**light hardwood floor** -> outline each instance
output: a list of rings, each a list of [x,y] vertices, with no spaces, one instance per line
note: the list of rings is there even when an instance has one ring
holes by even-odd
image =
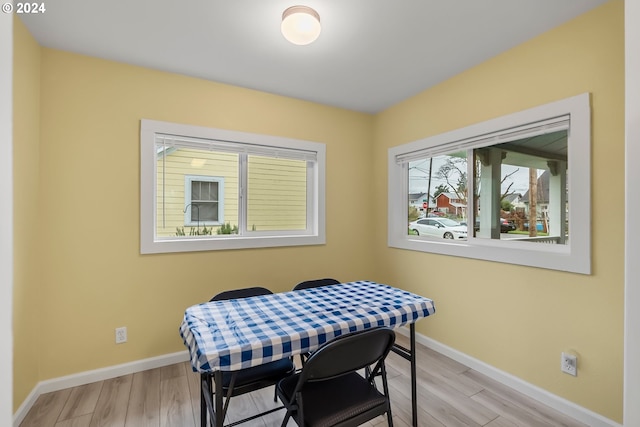
[[[132,427],[182,427],[199,426],[199,390],[198,375],[192,372],[189,364],[185,362],[73,388],[41,395],[23,421],[20,427],[91,427],[95,426]],[[585,425],[506,387],[467,367],[418,344],[418,417],[420,426],[481,426],[494,427],[549,426],[584,427]],[[411,418],[411,406],[409,376],[409,362],[392,353],[387,362],[394,423],[395,427],[409,427]],[[280,404],[273,401],[274,391],[271,387],[246,395],[232,398],[226,422],[232,422]],[[248,427],[266,427],[279,426],[284,415],[283,410],[243,424]],[[386,418],[380,417],[364,426],[386,426]],[[406,342],[406,338],[398,334],[398,341]],[[296,426],[292,420],[287,426]]]

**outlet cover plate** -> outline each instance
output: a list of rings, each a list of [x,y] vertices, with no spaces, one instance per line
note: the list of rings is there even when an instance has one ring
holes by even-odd
[[[573,376],[577,376],[577,356],[567,353],[563,352],[561,355],[561,371]]]
[[[118,344],[127,342],[127,328],[125,327],[120,327],[115,329],[115,343]]]

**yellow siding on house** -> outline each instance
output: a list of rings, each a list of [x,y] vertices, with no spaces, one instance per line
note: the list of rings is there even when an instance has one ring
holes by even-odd
[[[211,234],[215,235],[221,224],[213,224],[204,220],[195,226],[185,223],[185,210],[188,204],[185,195],[185,181],[187,176],[196,176],[218,178],[223,181],[223,213],[219,218],[220,223],[238,227],[239,179],[239,154],[180,148],[172,151],[168,150],[166,155],[158,154],[156,187],[157,209],[156,237],[175,237],[178,229],[183,229],[187,239],[192,229],[214,228]],[[307,165],[305,160],[294,160],[248,155],[247,231],[302,230],[306,229],[307,185]]]
[[[248,217],[247,224],[250,230],[262,231],[267,230],[304,230],[306,226],[306,188],[307,184],[306,177],[307,170],[306,161],[299,160],[277,159],[251,155],[248,159],[248,192],[247,197],[248,209]]]
[[[156,236],[161,237],[176,236],[176,229],[184,227],[188,236],[190,227],[185,225],[185,215],[184,211],[187,206],[185,195],[185,176],[203,176],[224,178],[224,210],[223,221],[232,225],[238,225],[238,154],[181,148],[174,151],[168,151],[167,155],[159,155],[157,163],[157,225]],[[219,227],[214,227],[213,234]],[[202,225],[206,225],[203,220]]]

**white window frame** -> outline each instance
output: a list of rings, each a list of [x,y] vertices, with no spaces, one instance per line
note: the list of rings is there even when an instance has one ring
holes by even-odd
[[[224,223],[224,178],[220,177],[197,175],[185,175],[185,203],[184,224],[185,226],[214,225],[219,225]],[[193,181],[198,182],[214,182],[218,183],[218,221],[209,221],[205,220],[197,221],[192,221],[191,216],[193,203],[191,196],[191,186]]]
[[[326,147],[323,143],[213,128],[142,119],[140,133],[141,169],[140,250],[143,254],[218,250],[310,245],[326,244],[325,229],[325,183]],[[266,231],[244,231],[236,235],[215,235],[180,237],[156,237],[157,217],[156,213],[157,199],[156,185],[157,173],[157,160],[156,137],[160,135],[172,135],[178,138],[186,139],[193,138],[216,141],[228,145],[230,150],[241,145],[253,152],[263,155],[272,155],[279,149],[283,152],[308,152],[313,154],[315,161],[307,161],[307,226],[306,230]],[[239,203],[239,215],[246,217],[246,202]],[[246,189],[239,189],[239,194],[243,194]]]
[[[591,274],[591,128],[590,95],[586,93],[476,124],[460,129],[390,148],[388,152],[388,246],[403,249],[507,263],[586,274]],[[481,136],[504,132],[526,125],[564,116],[569,115],[567,184],[569,189],[570,207],[568,216],[571,234],[568,244],[548,244],[480,238],[470,237],[465,241],[429,241],[418,236],[408,235],[408,163],[398,162],[399,158],[410,156],[414,153],[442,153],[459,151],[461,146],[470,151],[483,145],[464,146],[464,142],[470,140],[479,141]],[[503,142],[498,140],[492,144]]]

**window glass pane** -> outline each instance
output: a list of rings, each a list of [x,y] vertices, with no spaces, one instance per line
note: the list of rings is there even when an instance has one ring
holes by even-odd
[[[201,223],[199,222],[217,222],[219,217],[218,212],[219,206],[217,202],[218,200],[218,182],[204,181],[196,181],[194,178],[191,182],[191,200],[190,207],[186,207],[191,210],[191,222]],[[202,179],[206,179],[204,176]]]
[[[475,236],[480,238],[522,241],[540,243],[568,244],[568,226],[567,151],[567,131],[560,131],[474,150],[475,166]]]
[[[208,222],[218,222],[218,203],[216,202],[205,203],[204,201],[199,203],[192,203],[191,220],[193,222]]]
[[[157,211],[156,236],[186,238],[199,235],[216,235],[222,223],[227,223],[233,226],[238,224],[238,179],[239,157],[237,153],[220,152],[189,148],[174,148],[167,150],[162,150],[162,144],[158,144],[156,189]],[[224,199],[219,200],[219,194],[224,194]]]
[[[460,152],[436,156],[412,161],[408,164],[409,195],[409,226],[408,233],[429,240],[467,240],[467,161],[466,152]]]
[[[303,160],[292,160],[250,155],[248,161],[247,216],[247,231],[284,230],[305,230],[307,226],[307,162]]]
[[[195,202],[196,201],[217,201],[217,195],[218,189],[217,182],[201,181],[193,179],[192,184],[192,191],[191,200]]]

